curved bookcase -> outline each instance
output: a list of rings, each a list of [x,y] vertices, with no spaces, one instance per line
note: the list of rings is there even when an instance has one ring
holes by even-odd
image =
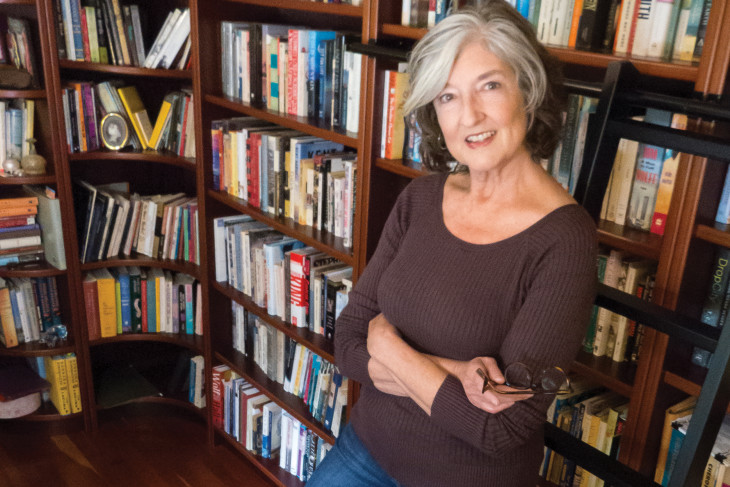
[[[144,151],[114,151],[100,150],[98,151],[92,151],[68,154],[68,158],[70,162],[77,161],[135,161],[150,162],[180,167],[194,172],[196,167],[194,158],[186,158],[167,152],[152,151],[148,150]]]
[[[103,338],[91,341],[88,343],[90,347],[112,343],[131,342],[159,342],[172,344],[186,348],[198,354],[202,354],[204,346],[204,337],[196,335],[189,335],[181,333],[124,333],[113,337]]]
[[[0,345],[0,356],[17,357],[33,357],[59,355],[75,352],[76,348],[73,340],[71,338],[64,340],[61,345],[51,348],[46,345],[36,341],[36,342],[25,343],[11,348],[6,348]]]
[[[136,255],[129,257],[117,257],[105,260],[80,264],[80,270],[85,271],[102,268],[128,266],[151,267],[164,269],[184,273],[199,279],[199,267],[195,264],[183,261],[171,260],[162,260],[140,255]]]
[[[300,0],[231,0],[232,3],[261,6],[280,9],[294,10],[344,16],[359,17],[363,17],[363,7],[339,3],[333,3],[315,2]]]

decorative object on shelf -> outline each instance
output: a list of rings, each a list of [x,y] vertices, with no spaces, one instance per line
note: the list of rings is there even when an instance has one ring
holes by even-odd
[[[54,348],[59,341],[65,340],[68,336],[68,331],[66,325],[56,325],[47,329],[45,332],[41,333],[40,343],[44,343],[50,348]]]
[[[129,128],[124,118],[121,114],[112,112],[107,114],[101,121],[101,135],[104,146],[111,150],[118,150],[125,146],[129,137]]]
[[[37,154],[35,146],[36,138],[29,138],[25,140],[29,143],[29,153],[22,158],[20,162],[23,172],[27,175],[42,175],[46,173],[46,160],[42,155]]]
[[[2,167],[4,171],[5,175],[14,176],[22,176],[23,172],[21,168],[21,164],[18,160],[13,158],[9,158],[2,163]]]

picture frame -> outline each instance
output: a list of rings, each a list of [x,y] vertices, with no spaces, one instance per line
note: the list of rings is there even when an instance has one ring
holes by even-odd
[[[122,149],[127,143],[129,139],[129,127],[126,121],[122,115],[118,113],[112,112],[104,116],[100,124],[100,130],[102,142],[107,149],[114,150]]]

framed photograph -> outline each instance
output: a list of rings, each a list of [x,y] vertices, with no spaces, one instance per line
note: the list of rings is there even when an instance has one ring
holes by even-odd
[[[102,141],[105,147],[111,150],[118,150],[122,148],[127,144],[129,137],[129,128],[124,118],[118,113],[109,113],[101,120],[100,129]]]

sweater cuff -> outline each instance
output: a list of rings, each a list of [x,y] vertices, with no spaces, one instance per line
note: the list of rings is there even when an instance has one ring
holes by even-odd
[[[454,376],[449,374],[440,387],[433,401],[431,409],[431,417],[434,422],[447,431],[458,437],[466,440],[473,444],[479,445],[479,426],[483,421],[484,412],[474,406],[469,402],[460,380]]]

